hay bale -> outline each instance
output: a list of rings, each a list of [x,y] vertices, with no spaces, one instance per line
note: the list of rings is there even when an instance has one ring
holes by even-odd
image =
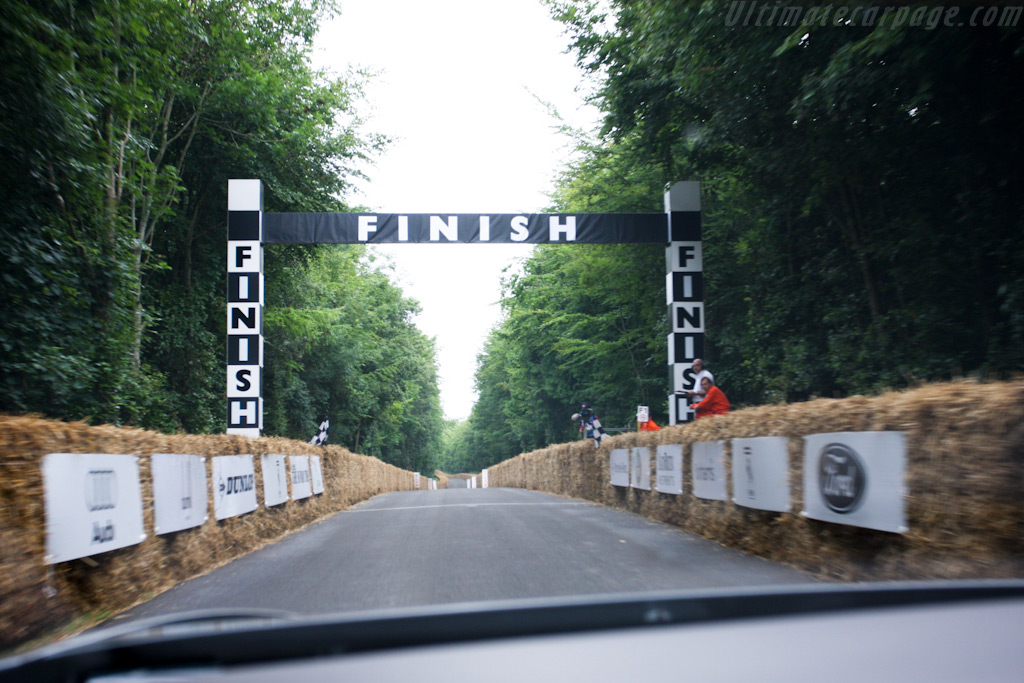
[[[302,442],[278,438],[250,439],[233,435],[167,435],[142,430],[59,422],[32,416],[0,416],[0,548],[0,648],[12,646],[87,612],[115,613],[276,540],[293,531],[382,492],[413,488],[412,473],[336,446],[318,447]],[[149,535],[141,544],[79,560],[50,565],[45,564],[45,511],[41,465],[45,454],[57,452],[133,454],[138,455],[145,527]],[[221,521],[213,519],[213,491],[207,486],[209,520],[199,527],[164,535],[153,535],[153,490],[150,463],[152,454],[164,452],[206,456],[208,479],[212,480],[212,456],[250,454],[256,459],[265,454],[321,455],[326,493],[268,509],[263,502],[262,469],[255,462],[257,511]]]
[[[858,396],[842,399],[821,399],[799,404],[760,406],[649,433],[629,433],[607,439],[599,451],[581,442],[556,445],[516,457],[488,469],[494,485],[523,487],[601,503],[672,524],[724,544],[836,580],[1014,577],[1024,569],[1024,380],[984,384],[968,381],[930,385],[873,397]],[[690,464],[694,442],[725,441],[727,470],[731,461],[727,446],[732,439],[765,436],[788,437],[791,501],[794,512],[803,507],[803,436],[844,431],[901,431],[906,433],[906,512],[910,533],[900,535],[809,520],[802,516],[745,509],[726,501],[710,501],[694,498],[691,470],[684,467],[684,496],[674,496],[609,486],[608,453],[609,449],[683,443],[686,462]]]

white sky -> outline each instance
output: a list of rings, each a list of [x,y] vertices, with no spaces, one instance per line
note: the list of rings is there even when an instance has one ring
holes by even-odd
[[[349,66],[380,72],[366,88],[365,128],[396,139],[374,166],[364,169],[370,178],[349,201],[381,213],[530,213],[542,211],[549,202],[546,194],[570,155],[569,141],[558,134],[555,121],[538,99],[554,105],[565,120],[578,127],[590,127],[598,120],[595,110],[582,104],[581,75],[565,50],[569,40],[539,0],[342,0],[342,14],[324,26],[316,41],[315,64],[343,74]],[[393,258],[402,290],[422,303],[417,325],[437,342],[442,408],[447,418],[466,419],[476,398],[472,383],[477,357],[489,331],[499,319],[501,269],[529,255],[529,245],[472,244],[376,246],[377,250]]]

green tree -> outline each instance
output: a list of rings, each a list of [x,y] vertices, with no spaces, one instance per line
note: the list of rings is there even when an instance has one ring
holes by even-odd
[[[33,410],[54,416],[195,431],[223,429],[224,258],[226,189],[228,177],[259,177],[265,182],[267,210],[342,210],[354,160],[375,152],[384,139],[362,133],[355,107],[360,94],[360,76],[330,79],[309,67],[309,48],[319,20],[334,8],[322,0],[244,0],[220,1],[104,0],[32,3],[15,1],[0,7],[0,48],[5,62],[0,77],[0,177],[10,196],[0,221],[5,247],[0,257],[5,296],[0,299],[0,409]],[[290,277],[302,281],[315,259],[312,248],[281,249],[268,266],[268,278],[287,291]],[[429,386],[408,402],[430,403]],[[415,376],[429,385],[429,370]]]
[[[601,154],[590,155],[591,164],[569,171],[562,183],[608,195],[601,178],[629,179],[653,171],[660,183],[695,177],[704,183],[705,284],[709,352],[719,377],[741,403],[865,391],[961,372],[1012,372],[1021,368],[1021,217],[1007,188],[1021,185],[1021,167],[1009,161],[1021,151],[1021,130],[1013,124],[1023,97],[1006,76],[1022,73],[1021,26],[936,29],[822,22],[794,27],[729,25],[726,6],[717,3],[618,0],[602,6],[581,2],[552,2],[552,12],[569,27],[580,66],[602,80],[596,101],[605,112]]]
[[[667,322],[664,301],[664,248],[657,246],[609,245],[553,246],[540,246],[526,263],[523,274],[508,278],[503,297],[504,319],[492,333],[478,362],[476,379],[479,398],[470,416],[469,459],[478,469],[518,453],[578,437],[577,426],[569,418],[583,400],[592,403],[606,427],[628,427],[634,422],[636,405],[651,405],[656,420],[665,421],[664,403],[668,390],[665,351]],[[573,207],[558,206],[558,210],[573,211]]]
[[[437,382],[437,369],[434,346],[411,322],[419,307],[390,282],[385,271],[371,264],[363,246],[323,246],[315,248],[273,247],[267,275],[265,398],[265,432],[300,439],[310,439],[322,418],[331,420],[330,441],[408,469],[429,473],[438,454],[443,426]]]

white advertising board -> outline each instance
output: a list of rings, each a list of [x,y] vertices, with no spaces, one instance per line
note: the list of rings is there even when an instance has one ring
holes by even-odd
[[[202,525],[208,518],[207,482],[205,458],[195,455],[155,453],[151,457],[151,472],[153,484],[154,531],[157,535],[175,532]]]
[[[421,474],[418,472],[414,472],[413,475],[414,485],[414,489],[419,490],[421,486]]]
[[[292,494],[292,499],[297,500],[312,497],[312,480],[310,462],[309,456],[289,456],[291,476]]]
[[[261,466],[263,479],[264,497],[264,503],[266,507],[276,506],[288,501],[287,471],[286,456],[282,454],[262,454],[261,459]]]
[[[628,487],[630,483],[630,453],[629,449],[612,449],[609,456],[610,462],[610,482],[612,486],[624,487]]]
[[[46,563],[53,564],[138,544],[145,539],[138,461],[136,455],[51,453],[45,456],[42,467],[46,521]]]
[[[733,502],[740,506],[768,511],[791,512],[788,454],[788,439],[784,437],[735,438],[731,443],[732,466]]]
[[[901,432],[844,432],[809,435],[804,440],[804,516],[818,520],[896,533],[907,533],[904,502],[905,490],[904,480],[906,455],[905,433]]]
[[[725,463],[724,458],[724,442],[720,441],[713,442],[697,442],[692,445],[692,473],[694,489],[694,495],[699,498],[711,500],[727,500]]]
[[[319,495],[324,493],[325,487],[322,469],[322,463],[321,456],[310,456],[310,460],[312,481],[312,491],[314,495]]]
[[[665,444],[657,446],[656,453],[656,490],[661,493],[679,495],[683,493],[683,444]]]
[[[631,450],[631,462],[630,487],[649,491],[651,488],[650,465],[650,450],[646,447],[633,447]]]
[[[481,482],[482,488],[489,488],[489,478],[487,469],[483,469],[481,473]]]
[[[255,485],[254,461],[252,455],[230,455],[226,456],[215,456],[212,460],[212,477],[215,518],[220,520],[248,513],[257,510],[257,499]]]

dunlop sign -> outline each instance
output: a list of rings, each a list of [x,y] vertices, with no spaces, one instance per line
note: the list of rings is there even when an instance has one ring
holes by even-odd
[[[45,456],[42,467],[46,517],[46,563],[53,564],[138,544],[145,539],[138,462],[135,455],[51,453]]]
[[[253,455],[231,455],[229,456],[217,456],[212,459],[213,494],[216,519],[220,520],[254,511],[257,507]]]

